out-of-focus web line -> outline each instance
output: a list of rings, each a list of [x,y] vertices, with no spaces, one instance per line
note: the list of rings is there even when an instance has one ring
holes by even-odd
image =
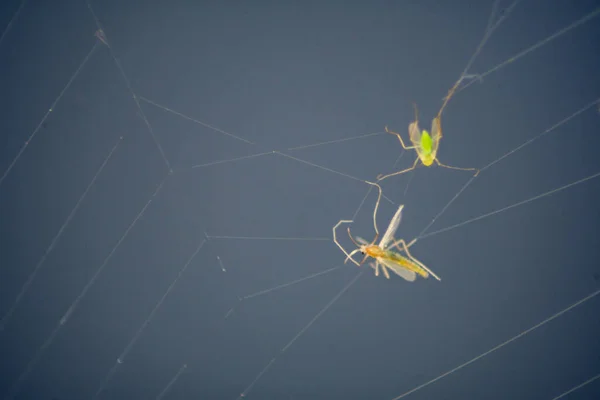
[[[510,57],[506,60],[498,64],[482,74],[477,74],[472,76],[480,79],[472,80],[463,86],[456,89],[456,94],[470,86],[477,81],[497,71],[507,65],[543,46],[563,35],[569,31],[578,27],[600,14],[600,8],[597,8],[579,20],[562,29],[524,50]],[[203,167],[212,165],[238,161],[240,160],[272,154],[275,151],[268,151],[247,156],[222,160],[194,166],[191,168]],[[377,132],[348,138],[289,148],[287,150],[301,149],[325,144],[336,143],[343,141],[357,139],[375,135],[383,134],[385,132]],[[506,11],[511,11],[519,1],[515,1]],[[153,102],[154,105],[169,111],[169,109]],[[494,26],[495,30],[499,25],[500,19]],[[505,13],[502,17],[503,19],[509,14]],[[463,74],[468,73],[468,67]],[[488,22],[488,26],[492,25]],[[191,119],[189,116],[185,118]]]
[[[79,198],[47,248],[45,252],[36,265],[19,292],[13,303],[0,321],[0,332],[2,332],[12,316],[20,302],[27,292],[45,262],[45,261],[56,245],[67,227],[71,221],[90,190],[118,147],[124,138],[121,136],[105,158],[87,186],[83,193]]]
[[[492,6],[492,8],[484,34],[475,51],[470,58],[467,63],[458,79],[449,91],[445,98],[436,118],[440,119],[445,108],[448,104],[450,100],[454,95],[456,91],[464,80],[475,77],[482,78],[477,76],[468,74],[469,70],[487,42],[491,37],[494,31],[502,24],[519,2],[521,0],[516,0],[504,10],[500,17],[496,19],[500,0],[495,0]],[[418,239],[429,227],[445,210],[443,210],[440,214],[434,218],[430,224],[425,228],[417,238]],[[404,195],[406,195],[410,181],[410,179],[405,188]],[[411,178],[414,174],[414,171],[412,171]],[[469,182],[469,183],[474,179],[475,175]]]
[[[0,188],[2,184],[31,142],[35,137],[52,111],[55,109],[58,103],[86,64],[98,46],[98,42],[96,40],[94,44],[83,60],[69,79],[67,83],[63,88],[50,107],[18,152],[11,162],[8,167],[0,178]]]
[[[220,256],[217,255],[216,257],[220,268],[222,272],[226,272],[226,269],[220,257]]]
[[[476,75],[468,75],[468,72],[475,60],[493,33],[510,14],[512,10],[516,7],[520,0],[516,0],[509,6],[505,9],[500,17],[495,20],[496,15],[500,0],[496,0],[493,4],[491,13],[482,38],[475,51],[472,55],[458,79],[448,93],[437,115],[440,119],[443,111],[451,99],[462,82],[466,79],[477,77]]]
[[[131,82],[124,70],[119,60],[114,53],[111,45],[107,38],[106,33],[93,9],[89,0],[85,0],[98,29],[103,32],[103,38],[102,42],[105,43],[115,64],[119,70],[126,83],[128,90],[133,98],[140,115],[146,125],[151,136],[168,170],[172,171],[171,165],[158,138],[157,138],[153,128],[145,114],[140,104],[140,100],[153,104],[151,100],[138,96],[133,89]],[[205,124],[198,120],[191,118],[172,110],[162,107],[166,110],[180,116],[181,117],[189,119],[208,128],[249,144],[253,144],[252,142],[209,125]]]
[[[4,30],[0,36],[0,45],[1,45],[5,37],[9,31],[12,27],[13,24],[16,20],[24,7],[27,1],[28,0],[23,0],[20,5],[11,18],[9,22]]]
[[[500,161],[534,142],[535,141],[565,124],[589,109],[600,103],[600,98],[597,98],[565,118],[550,127],[539,134],[529,139],[520,145],[507,152],[480,169],[479,175],[471,177],[465,184],[450,200],[442,209],[421,232],[416,239],[421,239],[430,235],[426,235],[427,231],[435,222],[466,189],[476,178],[480,177],[483,172]],[[563,189],[560,188],[541,195],[505,208],[508,209],[545,196]],[[457,224],[455,227],[461,226],[473,221],[501,212],[499,210],[488,215],[481,216],[465,222]],[[568,185],[562,188],[569,187],[590,179],[596,175],[592,176]],[[446,228],[437,232],[447,231],[450,229]]]
[[[339,297],[344,292],[357,280],[360,274],[357,275],[335,298],[322,310],[317,315],[314,320],[311,321],[308,326],[302,329],[297,336],[293,338],[291,342],[286,345],[277,356],[270,360],[270,361],[260,372],[257,376],[238,398],[239,399],[246,397],[246,396],[259,379],[267,372],[276,360],[278,356],[282,353],[296,340],[305,332],[308,327],[332,305]],[[544,324],[585,301],[587,301],[590,297],[585,299],[558,313],[546,320],[532,328],[518,335],[506,342],[488,352],[483,355],[484,356],[494,351],[529,332]],[[494,8],[492,12],[492,17],[490,17],[490,23],[488,23],[488,29],[485,36],[477,50],[475,55],[479,52],[481,48],[483,43],[488,39],[491,33],[489,30],[493,30],[499,25],[502,20],[509,13],[507,13],[495,24],[490,28],[491,21],[497,5],[497,2],[494,3]],[[506,156],[513,153],[528,144],[552,130],[561,124],[560,123],[546,131],[527,142],[523,145],[494,161],[484,168],[485,169],[494,164]],[[440,212],[434,219],[422,232],[419,236],[423,235],[426,231],[441,214]],[[577,112],[571,116],[562,121],[562,124],[575,116],[585,110],[580,110],[580,112]],[[467,71],[473,61],[475,57],[472,58],[464,71]],[[458,368],[459,369],[482,357],[483,356],[479,356],[479,357]],[[440,111],[440,115],[448,100],[448,99],[447,99]],[[518,3],[516,0],[511,6],[511,7],[508,11]],[[600,291],[592,295],[592,297],[600,293]],[[396,398],[398,399],[406,395],[406,394]],[[459,194],[467,187],[465,186]],[[447,207],[442,210],[442,214],[443,213]],[[451,90],[455,90],[457,86],[456,86]],[[597,100],[591,104],[596,104]],[[449,372],[451,373],[455,371],[456,369]],[[463,72],[463,76],[467,72]],[[454,201],[457,196],[455,198],[450,201]],[[447,374],[443,375],[442,377],[447,375]],[[468,182],[470,183],[473,179]],[[365,271],[363,270],[361,273]]]
[[[146,97],[138,95],[138,99],[165,111],[168,112],[212,130],[232,137],[250,144],[255,144],[255,143],[240,137],[209,124],[168,107]],[[288,150],[297,150],[324,145],[338,143],[351,140],[361,139],[378,135],[382,135],[385,133],[380,131],[379,132],[363,134],[356,136],[348,137],[334,140],[330,140],[317,143],[292,147],[285,149]],[[193,166],[192,168],[215,164],[230,161],[235,161],[246,158],[259,156],[263,155],[272,154],[274,150],[266,152],[244,157],[227,160],[224,160],[206,164]]]
[[[333,297],[331,301],[320,310],[297,334],[280,350],[276,356],[272,358],[269,362],[260,372],[255,378],[238,397],[237,400],[245,398],[252,388],[269,369],[280,356],[297,340],[340,298],[362,275],[366,269],[363,269],[357,273],[347,285]]]
[[[563,28],[551,35],[502,62],[483,73],[477,75],[480,81],[485,77],[497,71],[507,65],[532,52],[545,45],[551,41],[582,25],[600,14],[600,7],[595,9],[578,20]],[[472,85],[477,80],[472,80],[463,86],[457,89],[455,93],[458,93]]]
[[[253,387],[270,368],[279,356],[280,356],[312,326],[328,309],[332,307],[339,298],[356,283],[366,270],[363,268],[353,277],[351,281],[338,292],[327,305],[320,310],[279,352],[269,362],[239,396],[238,400],[245,398]],[[352,218],[355,219],[365,202],[373,187],[374,186],[370,185]],[[402,152],[397,158],[393,166],[394,168],[405,152]],[[306,279],[318,276],[319,274],[314,274],[306,278]],[[267,289],[260,294],[269,293],[271,289]],[[305,280],[301,278],[298,282]],[[248,296],[245,298],[254,297],[252,296]],[[336,268],[328,270],[331,271]]]
[[[212,235],[207,235],[211,239],[225,239],[232,240],[230,239],[243,240],[274,240],[295,241],[331,241],[331,239],[327,237],[270,237],[248,236],[234,236]]]
[[[507,60],[478,76],[483,77],[495,72],[504,66],[524,56],[537,49],[597,16],[600,12],[600,7],[577,21],[549,36],[543,40],[511,57]],[[537,136],[531,139],[500,157],[484,167],[479,171],[481,172],[487,169],[504,158],[512,154],[560,126],[592,106],[599,103],[597,99],[591,103]],[[473,181],[476,177],[471,177],[466,183],[418,235],[419,240],[431,235],[426,234],[427,231],[435,222],[451,205]],[[277,153],[277,149],[272,151],[265,152],[237,158],[217,161],[194,166],[191,168],[203,167],[212,165],[225,163]],[[279,152],[282,155],[313,166],[328,171],[360,181],[364,180],[305,161]],[[335,141],[330,141],[309,145],[300,146],[297,148],[304,148],[324,144],[335,143],[341,141],[354,139],[352,138],[346,138]],[[493,26],[493,30],[497,28],[502,20],[499,20],[496,24],[492,25],[489,21],[488,27]],[[510,11],[515,7],[518,1],[514,1],[506,11]],[[458,89],[458,91],[462,91],[476,81],[471,81],[470,83]],[[494,2],[494,9],[490,18],[491,22],[497,6]],[[373,134],[361,135],[354,138],[362,138]],[[501,19],[505,18],[509,14],[505,12]],[[154,106],[165,108],[153,102]],[[389,199],[386,197],[386,201],[396,204]],[[484,218],[484,216],[474,218],[473,220]],[[460,224],[465,224],[473,221],[466,221]],[[435,233],[448,230],[445,228]],[[593,177],[588,177],[583,180],[591,179]],[[472,64],[473,57],[469,64]],[[511,205],[506,208],[512,208]],[[464,71],[468,71],[467,67]]]
[[[100,274],[104,269],[116,251],[145,212],[156,196],[158,195],[167,179],[172,175],[170,171],[161,182],[141,210],[128,227],[91,278],[81,292],[73,302],[50,334],[35,354],[13,385],[8,393],[5,397],[6,400],[12,400],[18,393],[22,385],[48,347],[51,345],[61,328],[68,320],[80,302],[95,282]]]
[[[440,233],[447,232],[457,228],[482,219],[495,215],[515,207],[526,204],[561,191],[588,181],[600,176],[600,171],[594,174],[580,179],[562,186],[524,200],[513,204],[470,219],[445,228],[421,236],[422,239],[436,235]]]
[[[192,169],[205,167],[233,162],[275,154],[279,155],[310,166],[329,172],[360,182],[364,183],[365,179],[358,178],[348,174],[308,161],[286,154],[279,150],[272,150],[249,155],[216,161],[191,166]],[[237,137],[227,132],[179,112],[159,104],[156,102],[140,96],[140,99],[156,107],[219,132],[232,136]],[[326,141],[309,145],[299,146],[286,149],[293,150],[302,149],[352,140],[384,134],[382,132],[363,134],[352,137]],[[236,236],[219,237],[221,238],[234,239],[243,239],[246,237]],[[383,198],[390,203],[394,205],[396,204],[384,194]]]
[[[485,43],[489,38],[494,30],[502,23],[519,1],[513,2],[503,15],[494,23],[493,22],[496,11],[497,11],[498,1],[494,2],[494,6],[487,25],[485,34],[476,51],[471,58],[461,76],[465,74],[468,70]],[[359,181],[364,182],[364,180],[322,166],[288,155],[276,150],[265,152],[233,159],[225,160],[194,166],[192,168],[205,166],[251,158],[275,153],[312,166],[331,172]],[[325,240],[330,241],[330,238],[296,238],[274,237],[258,237],[236,236],[216,236],[213,238],[229,239],[252,240]],[[339,140],[324,142],[312,145],[307,145],[296,147],[291,149],[305,148],[315,146],[322,144],[327,144],[334,143],[345,140],[349,140],[349,138]],[[354,219],[365,201],[372,188],[370,187],[368,191],[356,212],[353,218]],[[154,102],[150,103],[173,113],[173,111]],[[396,205],[393,201],[384,195],[383,197],[390,203]],[[399,160],[404,154],[404,150],[394,164],[394,167]],[[357,136],[360,138],[373,135],[372,134]],[[408,184],[405,190],[405,194],[408,188]]]
[[[385,132],[378,131],[380,132],[369,133],[340,139],[324,141],[322,142],[312,144],[297,146],[286,149],[289,150],[302,150],[308,148],[325,145],[330,144],[335,144],[347,141],[366,138],[369,137],[381,135],[385,134]]]
[[[439,380],[455,372],[492,353],[499,349],[524,336],[551,321],[586,302],[600,294],[600,290],[598,290],[547,318],[539,323],[527,329],[487,351],[452,369],[427,382],[412,389],[393,399],[394,400],[398,400],[407,396],[438,381]]]
[[[338,266],[326,270],[320,271],[304,277],[263,290],[241,297],[238,297],[238,302],[228,310],[224,316],[218,320],[216,324],[223,322],[227,319],[247,300],[257,297],[265,295],[284,288],[315,278],[322,275],[328,274],[335,271],[341,270],[342,267]]]
[[[595,178],[600,177],[600,172],[596,173],[535,196],[476,217],[436,231],[420,235],[420,240],[445,232],[449,231],[468,224],[497,214],[518,206],[523,205],[542,198],[588,181]],[[332,239],[328,238],[318,238],[320,237],[308,238],[253,237],[210,236],[211,238],[234,239],[240,239],[275,240],[319,240],[328,241]],[[267,293],[273,290],[289,286],[295,283],[318,276],[321,273],[316,273],[287,284],[280,285],[273,288],[262,291]],[[355,219],[371,191],[372,186],[367,191],[353,217]],[[395,165],[405,152],[403,151],[396,161]],[[487,165],[490,166],[498,161],[495,161]],[[541,134],[549,133],[548,129]],[[333,269],[326,271],[333,271]]]
[[[433,224],[447,209],[452,203],[470,184],[474,178],[471,178],[465,185],[431,222],[422,232],[419,236],[421,239],[462,226],[474,221],[485,218],[503,211],[526,203],[589,180],[599,175],[595,174],[534,197],[486,214],[471,219],[449,227],[427,234],[425,233]],[[504,158],[558,127],[595,104],[598,104],[598,99],[552,127],[495,160],[481,169],[483,171]],[[582,24],[598,13],[595,11],[584,18],[533,46],[527,51],[522,52],[517,56],[510,57],[514,60],[521,57],[545,44],[572,29]],[[296,238],[274,237],[252,237],[230,236],[214,236],[213,238],[229,239],[284,240],[331,240],[328,238]],[[275,151],[270,151],[252,155],[198,165],[193,167],[200,167],[236,161],[275,153]],[[323,144],[328,144],[371,136],[375,134],[367,134],[354,137],[295,147],[287,150],[311,147]],[[483,75],[486,75],[499,69],[499,67],[508,64],[504,62]],[[371,189],[370,187],[354,217],[355,218]],[[151,103],[158,107],[165,108],[155,102]],[[401,152],[400,159],[404,154],[406,152]],[[359,178],[350,177],[353,179],[360,180]],[[295,158],[302,162],[306,161]],[[164,108],[168,111],[172,110]],[[328,170],[324,166],[323,169]]]
[[[224,323],[246,300],[264,295],[283,288],[306,281],[313,278],[341,269],[340,266],[317,272],[302,278],[257,292],[242,297],[238,297],[238,302],[227,311],[222,318],[218,319],[212,326],[212,331],[216,331],[217,327]],[[282,352],[295,340],[301,335],[299,333],[289,344],[280,351]],[[317,315],[304,329],[305,331],[311,324],[315,322],[318,317]],[[262,375],[270,366],[275,359],[273,359],[260,375]],[[206,238],[208,241],[211,237],[205,233]],[[169,387],[174,384],[174,380],[167,386]],[[321,314],[326,311],[324,309],[319,313]],[[331,306],[331,302],[326,308]],[[164,393],[167,388],[165,388]]]
[[[178,116],[184,119],[188,120],[205,127],[216,132],[218,132],[249,144],[256,144],[248,140],[228,132],[216,127],[203,122],[195,118],[186,115],[180,112],[174,110],[165,106],[157,104],[157,103],[145,97],[137,95],[137,98],[145,102],[163,110]]]
[[[98,389],[92,399],[97,399],[106,387],[121,364],[123,364],[128,354],[152,319],[179,280],[183,275],[193,260],[200,251],[207,240],[204,237],[193,253],[184,264],[178,274],[169,286],[143,323],[118,357],[115,363],[103,380]]]
[[[558,396],[552,399],[553,400],[558,400],[581,388],[591,383],[600,378],[600,374],[598,374],[593,377],[578,385],[572,388]]]
[[[163,149],[151,125],[142,109],[136,94],[133,90],[131,83],[123,68],[122,67],[120,62],[115,55],[112,49],[112,47],[102,26],[93,9],[89,0],[86,0],[88,8],[94,20],[98,30],[102,31],[102,38],[97,38],[105,44],[109,51],[110,55],[121,74],[127,86],[127,88],[134,100],[140,116],[146,125],[149,133],[157,148],[168,170],[172,171],[171,165],[167,158]]]
[[[212,165],[219,164],[246,159],[262,156],[270,154],[276,154],[313,167],[329,172],[354,180],[363,183],[367,180],[358,178],[348,174],[334,170],[330,168],[319,165],[318,164],[289,155],[277,150],[272,150],[272,151],[255,154],[247,156],[239,157],[232,159],[224,160],[198,165],[192,166],[192,168],[203,167]],[[387,197],[387,196],[383,195],[383,198],[390,203],[394,205],[396,203]],[[350,140],[349,138],[344,140]]]
[[[483,73],[471,76],[481,79],[472,80],[468,83],[456,89],[456,93],[460,92],[470,86],[474,83],[532,52],[554,40],[568,32],[582,25],[590,20],[600,14],[600,8],[597,8],[579,20],[558,31],[524,50],[512,56]],[[141,96],[137,96],[137,98],[164,110],[175,114],[209,128],[228,135],[236,137],[236,136],[191,117],[162,105],[158,104],[157,102]],[[287,148],[287,150],[296,150],[323,145],[364,138],[372,136],[385,134],[382,132],[375,132],[352,137],[326,141],[317,143]],[[192,168],[197,168],[220,164],[273,154],[276,150],[271,150],[246,156],[216,161],[192,166]],[[515,1],[506,10],[506,11],[493,27],[493,29],[497,29],[500,23],[516,5],[519,1]],[[490,18],[490,22],[495,14],[496,5],[494,5],[493,13]],[[463,77],[467,74],[468,68],[463,73]],[[488,28],[492,25],[489,21]],[[470,67],[471,62],[466,66]],[[487,41],[489,38],[483,38]]]
[[[315,315],[279,352],[259,373],[246,389],[240,394],[239,399],[244,398],[252,388],[270,368],[278,357],[282,354],[297,340],[353,285],[364,272],[364,269],[357,273],[354,277],[345,287],[334,296],[332,300]],[[237,299],[239,303],[229,309],[222,320],[226,319],[232,314],[242,301],[259,296],[302,282],[340,269],[342,267],[334,267],[327,270],[317,272],[305,277],[251,294]],[[206,239],[248,239],[281,240],[301,240],[304,238],[266,237],[244,237],[222,236],[212,236],[205,232]],[[365,196],[354,214],[355,218],[369,194],[373,186],[369,186]],[[312,238],[311,240],[322,240],[331,241],[331,238]],[[403,152],[396,160],[393,166],[402,158]],[[309,163],[303,160],[298,161]],[[331,143],[330,140],[327,144]]]
[[[600,8],[597,8],[573,23],[520,52],[512,56],[483,73],[472,75],[467,75],[468,71],[474,59],[473,57],[470,61],[457,82],[456,87],[451,90],[452,94],[457,94],[478,81],[482,82],[483,78],[499,70],[509,64],[547,44],[553,40],[582,25],[600,14]],[[411,171],[411,176],[405,188],[404,196],[405,196],[415,171]],[[494,3],[494,9],[488,23],[488,28],[490,27],[493,16],[497,7],[497,3]],[[456,197],[471,183],[474,178],[473,176],[459,192]],[[516,0],[506,11],[511,12],[518,2]],[[476,78],[461,86],[459,85],[467,78]],[[435,220],[446,210],[442,210],[440,214],[433,219]],[[493,29],[496,29],[501,21],[500,19]],[[501,18],[505,18],[508,14],[505,12]],[[440,113],[442,112],[446,104],[445,102]],[[448,206],[456,199],[452,199]],[[481,42],[487,41],[488,37]],[[479,45],[477,52],[481,49]],[[423,234],[429,226],[421,233]],[[484,168],[489,167],[489,165]]]
[[[271,152],[262,153],[258,155],[254,155],[243,157],[236,159],[235,160],[237,160],[247,158],[256,157],[262,155],[271,154],[275,153],[275,151],[271,151]],[[214,163],[213,163],[202,165],[203,166],[208,165],[212,165],[218,163],[229,162],[227,161],[229,160],[227,160],[225,160]],[[265,370],[261,371],[261,376],[270,366],[274,360],[274,358],[268,365]],[[299,335],[293,339],[288,346],[284,347],[284,349],[287,349],[291,343],[299,337]],[[345,290],[354,283],[355,280],[354,280],[348,285],[349,286],[343,290]],[[322,144],[333,143],[338,142],[336,141],[331,141]],[[316,318],[322,314],[325,310],[322,310],[317,316]],[[370,136],[374,134],[370,134],[368,135],[363,135],[363,137]],[[490,70],[489,72],[484,75],[486,75],[494,71]],[[311,145],[306,146],[300,147],[300,148],[313,146]],[[350,139],[342,139],[338,141],[348,140]],[[465,88],[469,85],[466,85],[466,86],[460,89],[461,90]],[[524,55],[526,53],[521,53],[521,55],[519,57]],[[338,300],[335,297],[333,301]],[[576,26],[573,26],[569,29],[571,29]],[[552,39],[558,36],[555,35]],[[371,189],[372,188],[369,188],[369,193]],[[115,59],[116,62],[118,63],[119,62]],[[337,170],[332,172],[336,172],[337,174]],[[300,334],[305,330],[307,329],[304,329]],[[288,156],[284,154],[283,154],[281,155]],[[230,160],[228,161],[234,161],[234,160]],[[357,274],[357,278],[358,276],[360,274]],[[580,22],[580,24],[582,23],[584,22]],[[139,104],[138,102],[138,106],[139,108]],[[290,149],[294,149],[296,148],[292,148]],[[331,304],[327,305],[330,306]],[[253,385],[255,383],[254,381]],[[513,61],[515,60],[510,60]],[[590,179],[592,178],[587,178]],[[368,192],[367,195],[368,197]],[[362,202],[361,205],[362,207]],[[357,212],[358,214],[358,209]]]
[[[245,300],[263,295],[278,290],[297,284],[316,277],[327,274],[331,272],[336,271],[342,268],[341,266],[337,266],[332,268],[314,273],[310,275],[297,279],[287,283],[282,284],[244,296],[239,300]]]
[[[175,375],[168,383],[164,389],[157,395],[156,400],[160,400],[164,398],[170,389],[176,382],[182,374],[187,368],[187,364],[183,364]]]

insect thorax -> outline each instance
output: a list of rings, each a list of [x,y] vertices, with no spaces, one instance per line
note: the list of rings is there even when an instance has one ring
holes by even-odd
[[[386,252],[378,246],[376,245],[369,245],[364,247],[364,253],[365,253],[371,257],[375,258],[380,257],[386,254]]]

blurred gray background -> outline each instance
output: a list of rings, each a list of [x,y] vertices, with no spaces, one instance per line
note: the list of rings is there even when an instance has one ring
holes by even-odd
[[[36,134],[0,185],[0,317],[0,395],[20,399],[234,399],[242,393],[249,399],[392,399],[487,351],[600,289],[599,228],[600,180],[595,179],[459,227],[422,238],[411,252],[442,278],[407,282],[394,275],[390,281],[349,263],[330,239],[334,223],[354,216],[369,188],[362,180],[412,165],[414,152],[404,153],[396,137],[382,133],[385,125],[405,136],[416,102],[422,127],[426,129],[481,39],[492,8],[492,1],[433,1],[306,2],[96,1],[91,4],[111,48],[94,37],[98,25],[84,0],[27,1],[0,42],[0,173],[5,173],[29,136]],[[440,160],[451,165],[482,168],[600,97],[600,17],[596,17],[457,93],[444,113]],[[411,399],[551,399],[600,373],[600,298],[595,297],[491,354],[405,397]],[[533,197],[600,172],[599,108],[593,106],[482,172],[427,231],[432,233]],[[482,73],[598,8],[600,1],[522,1],[492,36],[469,72]],[[406,205],[397,238],[416,238],[472,176],[469,172],[422,168],[382,182],[385,194],[377,220],[382,231],[400,203]],[[371,219],[377,193],[371,191],[354,220],[353,233],[370,240],[374,234]],[[0,4],[0,28],[4,31],[22,2],[13,0]],[[600,398],[600,379],[567,396],[570,400]],[[58,238],[57,234],[105,160],[106,164]],[[362,271],[352,286],[304,331],[305,326]],[[254,294],[322,272],[327,273],[260,295]],[[36,267],[41,266],[17,304],[13,303]],[[73,80],[46,119],[44,115],[73,76]],[[344,232],[342,242],[349,250],[353,247]]]

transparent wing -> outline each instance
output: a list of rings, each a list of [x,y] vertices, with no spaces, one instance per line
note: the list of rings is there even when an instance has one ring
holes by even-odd
[[[361,237],[357,237],[359,236],[355,237],[355,239],[359,244],[364,245],[369,245],[370,243],[366,241],[366,240]]]
[[[417,120],[409,124],[409,137],[412,144],[418,148],[420,148],[421,138],[421,131],[418,124]]]
[[[434,156],[437,152],[439,144],[440,139],[442,138],[442,134],[440,118],[438,117],[437,117],[432,120],[431,136],[432,138],[432,151],[431,151]]]
[[[378,259],[379,263],[382,264],[382,268],[388,268],[397,275],[401,277],[407,281],[412,282],[416,280],[416,272],[408,270],[391,260],[385,259]]]
[[[419,159],[423,160],[427,156],[421,146],[421,139],[422,133],[418,125],[418,121],[413,121],[409,126],[409,134],[411,142],[414,147]]]
[[[401,220],[402,212],[404,205],[400,205],[398,209],[395,214],[391,220],[389,225],[379,244],[382,249],[386,249],[392,240],[399,225]]]

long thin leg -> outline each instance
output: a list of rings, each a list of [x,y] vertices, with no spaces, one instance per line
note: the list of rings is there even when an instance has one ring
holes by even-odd
[[[403,242],[405,241],[403,239],[399,239],[387,247],[395,247],[400,251],[404,251],[404,249],[398,245]],[[416,243],[417,239],[418,238],[414,238],[410,243],[406,244],[406,247],[409,248]]]
[[[350,251],[349,257],[346,258],[344,262],[345,265],[349,259],[351,259],[354,254],[358,253],[361,249],[359,248],[357,249],[356,249],[351,252]],[[367,257],[366,255],[365,257],[361,263],[360,262],[359,266],[363,264]]]
[[[333,228],[333,238],[334,242],[342,251],[347,257],[347,259],[349,259],[358,266],[360,266],[360,264],[355,260],[352,257],[341,245],[337,240],[336,233],[336,231],[337,227],[343,223],[353,223],[353,221],[351,220],[340,220]]]
[[[385,131],[390,134],[393,134],[397,136],[402,146],[405,150],[409,150],[414,149],[418,146],[407,146],[405,145],[401,136],[399,133],[392,131],[389,130],[387,126],[385,126]]]
[[[379,236],[379,231],[378,231],[376,218],[379,205],[382,195],[382,188],[377,183],[373,183],[368,181],[364,181],[367,183],[378,188],[378,198],[374,209],[373,218],[374,227],[376,234],[376,235],[371,244],[374,244],[377,240]]]
[[[350,253],[350,257],[351,256],[360,251],[362,251],[362,245],[359,244],[354,238],[351,233],[350,227],[348,227],[347,230],[348,235],[352,241],[358,248],[354,250]],[[359,267],[360,266],[366,261],[369,256],[368,254],[365,254],[364,257],[360,263]],[[344,263],[348,262],[348,258],[347,257]],[[367,244],[369,245],[374,243],[375,241],[373,243]]]
[[[390,177],[402,174],[410,171],[415,169],[420,159],[418,158],[417,158],[411,167],[401,171],[396,172],[386,175],[379,174],[377,177],[377,181],[381,181]]]
[[[480,170],[477,168],[463,168],[446,165],[442,163],[436,158],[435,161],[440,167],[442,167],[450,169],[468,171],[476,171],[474,175],[475,176],[477,176],[479,174]]]
[[[384,274],[387,279],[390,279],[389,271],[388,270],[386,266],[387,265],[381,264],[381,268]]]
[[[403,239],[401,239],[396,242],[401,245],[402,245],[404,251],[411,260],[431,274],[431,275],[439,281],[441,281],[441,279],[434,273],[418,260],[409,252],[408,247]],[[415,241],[411,242],[412,243]]]
[[[369,265],[374,269],[375,275],[375,276],[379,276],[379,264],[376,260],[375,262],[371,262]]]

